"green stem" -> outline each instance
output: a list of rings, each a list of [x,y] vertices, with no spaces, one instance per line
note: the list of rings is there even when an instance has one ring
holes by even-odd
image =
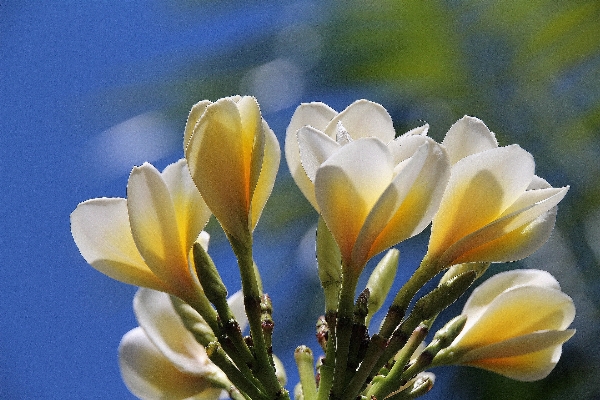
[[[262,292],[259,287],[257,276],[257,270],[255,269],[252,254],[252,238],[250,235],[244,243],[231,236],[229,238],[233,250],[237,257],[241,277],[245,308],[248,319],[253,345],[255,358],[257,362],[254,371],[258,378],[264,385],[271,398],[279,398],[283,392],[287,393],[281,386],[276,376],[274,365],[271,363],[262,327],[261,314],[261,309],[260,305]]]
[[[335,399],[341,398],[343,392],[351,337],[352,333],[354,302],[355,292],[358,281],[358,275],[352,268],[343,268],[343,279],[338,308],[338,316],[336,325],[335,362],[334,374],[332,390],[332,398]]]
[[[314,363],[314,358],[311,350],[305,346],[299,346],[296,350],[294,355],[298,370],[299,373],[303,396],[305,400],[315,400],[317,397],[317,391],[313,365]]]
[[[389,311],[385,318],[380,331],[380,335],[385,338],[389,338],[397,327],[404,316],[412,299],[421,288],[431,279],[441,271],[440,267],[426,255],[413,275],[399,291],[394,299]]]
[[[337,313],[334,309],[326,313],[325,318],[329,329],[325,353],[325,357],[320,368],[320,381],[317,396],[317,400],[327,400],[333,383],[333,373],[335,365],[336,322],[337,318]]]

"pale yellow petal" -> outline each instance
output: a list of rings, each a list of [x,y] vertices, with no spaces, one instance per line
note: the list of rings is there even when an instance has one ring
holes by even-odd
[[[297,135],[302,166],[309,179],[314,182],[317,169],[334,153],[341,148],[341,145],[322,132],[311,127],[304,127],[299,130]],[[314,186],[312,193],[314,197]]]
[[[185,373],[179,370],[165,357],[159,351],[148,338],[142,329],[138,327],[124,335],[119,346],[119,364],[123,380],[130,391],[139,398],[145,400],[168,399],[185,399],[192,398],[198,400],[217,400],[223,389],[215,387],[209,380],[201,376]]]
[[[533,269],[519,269],[498,273],[487,279],[473,291],[464,306],[462,313],[468,316],[467,327],[476,323],[478,317],[493,300],[503,292],[517,286],[537,286],[556,290],[560,290],[559,282],[549,273],[545,271]]]
[[[386,147],[380,140],[373,138],[366,138],[354,141],[343,147],[326,161],[322,165],[317,172],[315,182],[316,198],[323,217],[328,227],[340,248],[342,259],[346,264],[351,263],[351,255],[354,244],[361,228],[368,214],[380,196],[390,183],[393,177],[393,162],[392,157]]]
[[[332,119],[323,132],[331,138],[336,138],[337,125],[340,121],[350,135],[352,139],[356,139],[370,137],[375,137],[381,140],[385,145],[395,138],[395,132],[392,119],[384,107],[379,104],[364,99],[362,100],[357,100]]]
[[[421,136],[416,136],[426,141],[418,149],[387,188],[373,207],[360,233],[354,252],[353,257],[369,259],[376,254],[400,242],[421,232],[430,222],[439,204],[450,173],[450,167],[447,157],[443,148],[432,140]]]
[[[498,147],[497,141],[494,135],[481,120],[469,116],[465,116],[453,124],[450,128],[441,144],[447,149],[450,159],[451,164],[454,164],[463,158],[480,152]]]
[[[206,203],[215,216],[227,231],[232,234],[249,231],[248,219],[250,200],[249,195],[250,155],[245,153],[251,151],[252,145],[241,133],[242,129],[241,117],[236,103],[227,99],[222,99],[208,106],[202,117],[197,123],[186,150],[186,157],[192,177]]]
[[[287,165],[294,180],[301,191],[313,206],[317,209],[316,199],[314,193],[314,184],[307,176],[301,164],[300,152],[297,135],[299,129],[305,126],[310,126],[318,130],[323,131],[327,125],[336,114],[338,113],[323,103],[302,103],[296,110],[286,131],[285,146],[285,154]]]
[[[554,227],[557,209],[556,205],[566,194],[567,188],[555,189],[551,188],[527,192],[517,200],[518,206],[525,205],[524,208],[504,216],[460,240],[448,249],[442,258],[453,263],[474,262],[480,261],[497,262],[515,261],[529,256],[547,241]],[[529,204],[520,201],[537,201],[540,197],[542,200]]]
[[[92,267],[114,279],[133,285],[148,287],[159,290],[166,290],[167,286],[149,269],[134,243],[130,228],[126,200],[121,198],[100,198],[86,201],[78,205],[71,215],[71,231],[74,239],[83,257]]]
[[[141,288],[137,292],[134,298],[133,306],[139,324],[144,330],[147,336],[160,352],[182,372],[197,374],[218,373],[217,368],[210,361],[203,346],[197,343],[193,335],[186,329],[174,308],[169,295],[165,293],[149,289]]]
[[[184,132],[184,139],[183,141],[184,153],[186,149],[194,129],[198,121],[208,106],[211,102],[207,100],[203,100],[195,104],[190,111]]]
[[[251,203],[251,229],[253,230],[256,226],[266,203],[272,191],[279,167],[281,153],[278,141],[273,131],[268,127],[267,123],[263,121],[264,143],[264,154],[262,158],[262,163],[259,177],[255,188],[253,192]]]
[[[500,293],[477,317],[470,318],[467,314],[467,324],[455,342],[455,346],[464,349],[471,349],[484,346],[541,330],[565,330],[574,319],[575,309],[571,298],[559,290],[536,286],[518,286]]]
[[[248,96],[243,96],[236,104],[239,110],[241,121],[242,129],[240,134],[243,145],[242,153],[234,155],[235,156],[244,158],[247,170],[247,178],[248,204],[249,210],[252,197],[261,173],[265,148],[265,135],[269,129],[267,123],[262,119],[259,106],[255,98]]]
[[[210,210],[202,198],[190,175],[185,158],[173,163],[165,168],[161,175],[167,186],[175,209],[175,214],[180,237],[185,249],[189,249],[193,244],[202,230],[206,225],[211,215]]]
[[[531,352],[516,356],[505,357],[479,358],[463,362],[463,364],[485,369],[516,380],[529,382],[542,379],[548,376],[559,361],[562,351],[562,346],[558,343],[537,351]],[[567,340],[573,335],[574,331],[570,330],[569,331],[555,332],[556,337],[551,338],[561,343]],[[527,342],[531,342],[531,338],[527,337],[525,342],[521,344],[527,347]]]
[[[160,279],[170,284],[170,286],[184,290],[188,289],[191,281],[188,266],[187,256],[188,250],[184,248],[184,244],[180,238],[175,211],[168,188],[161,175],[152,165],[146,163],[140,167],[136,167],[132,170],[127,187],[127,205],[131,229],[136,246],[149,267]]]
[[[532,156],[518,146],[513,145],[505,147],[489,150],[464,158],[452,167],[451,175],[438,211],[433,220],[432,229],[428,252],[431,257],[439,257],[449,247],[461,239],[494,221],[526,190],[534,175],[534,162]]]

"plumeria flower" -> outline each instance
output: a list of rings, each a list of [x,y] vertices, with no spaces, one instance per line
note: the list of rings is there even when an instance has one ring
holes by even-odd
[[[434,365],[449,364],[460,364],[482,368],[521,381],[532,381],[545,378],[557,364],[562,351],[562,346],[576,331],[568,328],[575,316],[575,309],[572,299],[561,291],[559,284],[548,272],[537,270],[514,270],[498,274],[487,280],[475,290],[465,304],[462,314],[467,316],[466,325],[458,336],[448,348],[439,353],[434,360]]]
[[[343,266],[360,271],[372,256],[401,241],[419,233],[428,225],[439,204],[449,173],[449,163],[445,150],[431,139],[422,137],[407,137],[387,145],[377,138],[359,138],[336,150],[321,164],[307,162],[313,154],[325,149],[318,146],[319,141],[301,144],[302,163],[309,178],[314,181],[316,200],[322,216],[340,249]]]
[[[339,113],[323,103],[317,102],[301,104],[296,110],[286,131],[285,150],[286,160],[291,173],[297,185],[304,195],[318,212],[319,208],[315,195],[313,179],[307,175],[303,163],[308,162],[319,165],[336,150],[354,140],[366,137],[376,137],[386,144],[394,140],[395,134],[392,119],[383,106],[367,100],[358,100]],[[301,156],[302,149],[307,143],[310,147],[312,142],[317,142],[311,146],[323,149],[319,152],[312,152],[310,161],[306,156]],[[425,135],[428,129],[428,124],[410,131],[405,135]]]
[[[185,131],[184,144],[185,153],[192,177],[206,203],[227,233],[240,240],[246,240],[256,225],[266,202],[272,190],[280,159],[280,151],[277,138],[262,117],[256,98],[235,96],[221,99],[213,103],[206,101],[199,102],[192,108]]]
[[[531,254],[546,242],[554,226],[557,205],[566,194],[568,187],[554,188],[534,174],[535,164],[532,156],[517,145],[498,147],[494,135],[480,120],[470,117],[464,117],[452,126],[442,143],[447,150],[452,164],[451,175],[438,211],[433,220],[427,258],[442,268],[455,264],[471,262],[502,262],[519,260]]]
[[[148,163],[133,168],[127,184],[127,198],[97,198],[86,201],[78,205],[71,215],[71,233],[84,259],[99,271],[119,281],[170,293],[193,305],[198,294],[197,278],[190,271],[189,259],[193,243],[198,239],[206,241],[208,237],[200,235],[211,214],[191,179],[185,160],[183,159],[166,167],[162,174]]]
[[[210,361],[205,350],[185,327],[168,294],[141,287],[136,294],[134,300],[134,310],[140,326],[123,335],[119,348],[119,363],[123,380],[130,391],[140,399],[178,399],[215,400],[220,398],[224,390],[229,390],[231,385],[224,373]],[[238,291],[227,300],[240,326],[243,330],[247,323],[243,308],[243,295]],[[196,318],[201,321],[201,317],[197,314]]]

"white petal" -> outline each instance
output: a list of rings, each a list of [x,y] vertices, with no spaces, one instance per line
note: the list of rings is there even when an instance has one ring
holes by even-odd
[[[302,166],[306,174],[311,181],[314,182],[317,169],[321,166],[322,163],[326,160],[334,153],[341,148],[341,145],[321,132],[311,127],[303,127],[298,132],[298,141]]]
[[[473,117],[465,116],[452,125],[447,133],[442,143],[446,148],[450,157],[451,164],[454,164],[463,158],[473,154],[498,147],[495,136],[482,121]]]
[[[365,138],[356,140],[344,146],[322,164],[317,172],[315,180],[315,189],[317,202],[322,215],[329,229],[339,246],[344,263],[350,262],[351,252],[359,232],[368,214],[380,196],[390,183],[393,177],[393,161],[392,156],[385,145],[380,140],[373,138]]]
[[[244,297],[242,291],[237,291],[227,299],[228,304],[236,320],[240,326],[240,330],[244,331],[248,325],[248,319],[245,311],[244,304]]]
[[[210,211],[201,196],[190,175],[185,158],[167,166],[161,175],[169,191],[174,206],[178,229],[185,249],[189,249],[197,238],[199,234],[206,225],[211,215]]]
[[[138,327],[124,335],[119,346],[119,363],[122,377],[129,390],[137,397],[144,400],[169,399],[218,399],[222,389],[213,386],[203,377],[179,371],[168,359],[164,357],[148,338],[142,329]]]
[[[140,288],[134,298],[134,309],[138,322],[148,337],[161,353],[181,371],[194,374],[214,373],[216,367],[210,362],[203,346],[197,343],[192,334],[187,330],[173,306],[169,294],[148,289]]]
[[[511,288],[519,286],[536,286],[560,290],[559,282],[549,273],[545,271],[532,269],[522,269],[503,272],[494,275],[486,280],[474,290],[465,304],[462,313],[468,316],[468,324],[472,325],[489,304],[499,295],[503,292]]]
[[[167,186],[159,173],[152,165],[147,163],[132,170],[127,187],[128,198],[127,204],[131,230],[137,247],[147,264],[158,277],[174,286],[181,286],[186,289],[190,281],[189,277],[187,256],[188,252],[180,238],[175,209]]]
[[[336,114],[338,113],[323,103],[304,103],[297,108],[286,131],[285,148],[285,156],[289,170],[297,185],[305,196],[316,209],[316,201],[314,197],[314,185],[308,178],[301,164],[300,152],[297,135],[299,129],[305,126],[310,126],[318,130],[323,131],[327,125]]]
[[[149,287],[159,290],[166,290],[167,286],[149,269],[139,252],[134,242],[130,228],[126,200],[121,198],[100,198],[86,201],[78,205],[71,215],[71,231],[74,239],[84,259],[96,269],[116,280],[135,285]]]
[[[395,132],[392,120],[385,108],[379,104],[366,100],[358,100],[351,104],[343,111],[331,120],[323,132],[331,138],[335,139],[336,135],[338,122],[340,121],[354,140],[361,138],[374,137],[380,139],[385,145],[395,138]]]
[[[188,144],[194,129],[198,121],[208,106],[212,103],[206,99],[195,104],[192,108],[189,114],[184,133],[184,139],[183,143],[184,147],[184,153]]]
[[[251,229],[255,228],[261,215],[265,205],[271,194],[279,167],[281,153],[277,137],[263,119],[264,144],[262,162],[258,179],[252,195],[251,204]]]

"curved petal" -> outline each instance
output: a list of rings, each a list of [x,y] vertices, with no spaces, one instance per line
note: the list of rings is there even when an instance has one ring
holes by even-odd
[[[536,201],[539,197],[544,198],[532,204],[529,204],[522,209],[502,217],[488,225],[458,241],[446,251],[443,258],[453,263],[474,262],[478,261],[497,262],[515,261],[529,256],[547,241],[554,227],[556,217],[557,205],[566,194],[568,188],[556,188],[531,191],[532,196],[525,195],[518,199],[516,203],[521,203],[521,198],[528,197],[527,201]],[[527,204],[523,203],[517,206]]]
[[[559,332],[553,331],[553,334],[543,339],[549,342],[541,344],[549,344],[551,338],[556,343],[534,352],[530,352],[520,355],[505,357],[501,357],[479,358],[462,362],[463,364],[485,369],[516,380],[529,382],[542,379],[548,376],[554,368],[559,360],[562,352],[562,348],[561,343],[567,340],[574,334],[573,330]],[[527,342],[532,342],[532,337],[529,335],[522,339],[521,347],[527,346]],[[502,344],[495,350],[501,350]],[[510,344],[515,345],[518,343],[511,343]],[[545,332],[546,335],[551,332]]]
[[[573,320],[575,315],[575,309],[571,298],[559,290],[536,286],[517,286],[500,294],[475,318],[468,318],[465,327],[456,340],[456,346],[467,350],[487,345],[542,330],[565,330]]]
[[[241,290],[236,292],[227,299],[228,304],[235,318],[239,325],[242,332],[245,330],[248,325],[248,319],[245,311],[244,304],[243,293]]]
[[[184,153],[186,149],[194,129],[197,123],[208,106],[212,103],[206,99],[195,104],[190,111],[184,132],[184,139],[183,143],[184,147]]]
[[[162,292],[141,288],[136,293],[133,304],[136,317],[140,326],[157,349],[181,371],[192,374],[201,374],[214,373],[219,370],[210,361],[203,346],[199,344],[191,333],[187,330],[173,306],[169,295]]]
[[[306,175],[301,163],[300,150],[297,135],[299,129],[305,126],[310,126],[318,130],[323,131],[327,125],[337,114],[337,112],[325,104],[316,102],[314,103],[304,103],[299,106],[294,113],[286,131],[285,146],[285,155],[287,164],[291,174],[296,184],[315,209],[317,209],[316,199],[314,197],[314,186],[312,182]]]
[[[157,349],[148,338],[142,329],[138,327],[124,335],[119,346],[119,363],[122,377],[127,387],[134,395],[141,399],[153,400],[161,398],[178,399],[214,400],[218,399],[222,389],[214,386],[209,380],[201,376],[181,372],[166,358]]]
[[[186,159],[181,159],[175,163],[171,164],[165,168],[161,175],[169,191],[174,206],[177,225],[184,249],[190,249],[193,244],[202,230],[206,225],[211,215],[210,211],[200,194],[192,179],[188,169]]]
[[[450,159],[451,164],[454,164],[467,156],[498,147],[498,143],[494,135],[481,120],[469,116],[465,116],[453,124],[450,128],[441,144],[447,149]]]
[[[128,198],[127,205],[131,229],[137,248],[151,270],[162,280],[169,283],[179,291],[190,288],[191,280],[188,268],[187,251],[180,237],[176,214],[168,188],[159,172],[152,165],[145,163],[141,167],[137,167],[132,170],[127,187]]]
[[[230,233],[246,232],[249,228],[248,219],[250,200],[249,196],[250,158],[253,142],[247,139],[248,133],[242,135],[242,121],[236,103],[229,99],[220,99],[208,107],[196,125],[186,150],[186,157],[191,175],[203,198],[210,209],[225,229]]]
[[[428,252],[431,257],[438,257],[449,247],[464,237],[476,231],[497,219],[526,189],[534,177],[534,161],[530,154],[516,145],[505,147],[489,150],[464,158],[453,166],[449,180],[438,211],[433,220],[432,229]]]
[[[421,232],[430,222],[440,202],[447,181],[450,174],[450,167],[447,157],[443,148],[431,139],[418,136],[426,141],[414,154],[383,193],[368,216],[357,240],[354,257],[363,257],[367,260],[376,254],[400,242]]]
[[[392,156],[385,146],[380,140],[373,138],[364,138],[352,142],[346,145],[324,162],[317,172],[315,180],[315,187],[316,197],[321,213],[341,252],[343,261],[348,265],[351,261],[351,253],[357,237],[362,226],[370,211],[393,178],[393,161]],[[358,268],[364,265],[354,265]]]
[[[72,235],[83,257],[92,267],[114,279],[133,285],[148,287],[158,290],[167,290],[167,286],[150,270],[136,247],[130,228],[126,200],[121,198],[99,198],[89,200],[79,204],[70,217]]]
[[[472,292],[465,304],[462,313],[468,316],[467,326],[472,325],[489,304],[498,296],[505,291],[511,288],[519,286],[537,286],[556,290],[560,290],[559,282],[549,273],[542,270],[526,269],[524,270],[512,270],[496,274],[486,280]]]
[[[278,141],[273,131],[268,127],[267,123],[263,121],[264,143],[264,154],[262,158],[262,163],[259,177],[255,188],[253,192],[251,204],[251,229],[253,230],[256,226],[266,203],[272,191],[279,166],[281,153]]]
[[[323,132],[331,138],[336,138],[336,135],[338,122],[341,122],[350,135],[352,139],[356,140],[360,138],[373,137],[377,138],[386,144],[393,140],[395,136],[395,132],[392,119],[384,107],[379,104],[364,99],[358,100],[351,104],[344,110],[332,119]]]
[[[298,139],[301,163],[307,177],[313,182],[315,178],[317,169],[334,153],[341,148],[341,145],[320,131],[310,127],[303,127],[298,132]],[[314,185],[312,193],[314,196]]]

